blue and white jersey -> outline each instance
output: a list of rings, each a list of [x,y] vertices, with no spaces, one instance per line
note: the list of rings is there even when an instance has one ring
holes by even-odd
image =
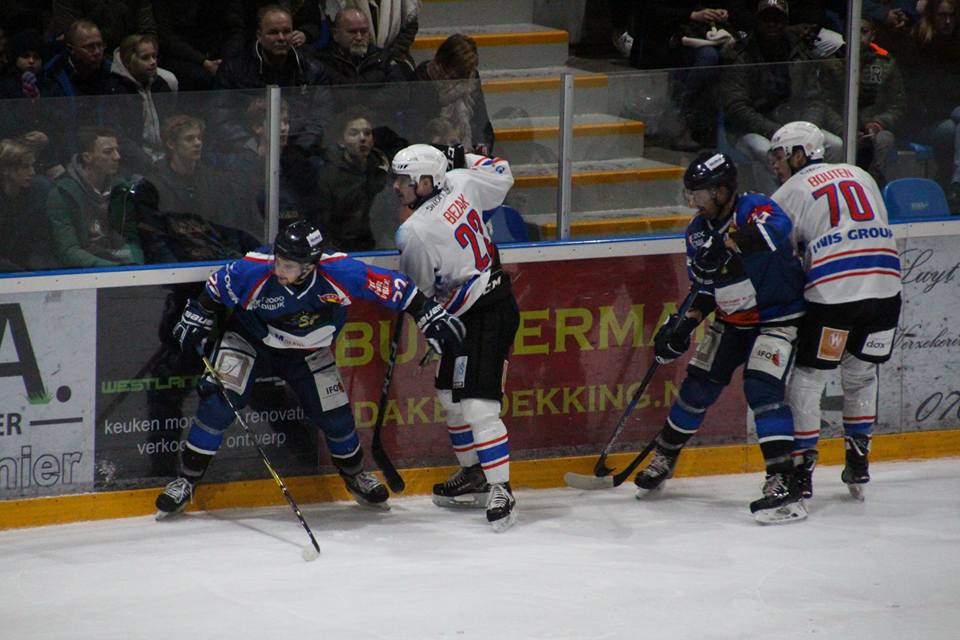
[[[251,252],[241,259],[233,261],[210,275],[205,289],[212,299],[233,311],[233,317],[251,336],[260,340],[267,346],[280,349],[316,349],[330,346],[346,320],[347,308],[354,299],[372,300],[392,309],[405,310],[418,290],[415,284],[403,274],[362,263],[341,253],[325,254],[318,260],[316,268],[303,285],[295,287],[281,285],[273,274],[274,258],[269,247],[262,247],[259,251]]]
[[[893,297],[901,292],[901,265],[893,233],[888,224],[886,208],[879,188],[873,178],[864,170],[853,165],[816,162],[804,167],[783,184],[771,197],[779,203],[794,222],[793,239],[804,252],[803,260],[807,279],[805,294],[808,301],[817,303],[836,304],[868,299]]]
[[[686,233],[686,247],[688,271],[698,248],[710,238],[722,243],[727,235],[737,232],[757,238],[749,247],[741,247],[742,253],[734,252],[732,258],[718,276],[713,287],[707,287],[702,293],[713,296],[716,302],[718,319],[731,324],[746,326],[769,324],[781,324],[802,316],[804,311],[803,287],[804,277],[801,263],[794,252],[790,240],[792,222],[782,209],[767,196],[755,193],[746,193],[738,196],[732,214],[723,221],[711,221],[697,215],[688,225]]]

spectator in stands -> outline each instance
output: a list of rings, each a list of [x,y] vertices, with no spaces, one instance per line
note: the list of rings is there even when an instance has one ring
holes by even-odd
[[[1,139],[0,144],[0,218],[4,231],[4,240],[0,245],[0,271],[23,271],[55,268],[59,265],[51,253],[49,230],[44,209],[50,181],[35,175],[35,156],[31,147],[15,140]]]
[[[880,46],[885,48],[898,49],[909,35],[919,16],[916,0],[864,0],[862,10],[862,16],[871,20],[876,32],[875,38]]]
[[[48,31],[49,36],[58,37],[65,33],[73,22],[83,19],[91,21],[99,26],[106,51],[109,57],[126,37],[133,34],[158,34],[151,0],[56,0],[53,4],[53,12]]]
[[[358,84],[379,84],[406,80],[410,78],[397,63],[393,61],[385,50],[373,44],[370,25],[366,14],[359,9],[351,7],[337,11],[334,19],[332,33],[332,40],[326,49],[319,53],[318,59],[333,83],[337,85]]]
[[[349,252],[373,250],[376,245],[375,235],[371,227],[371,209],[378,194],[385,191],[389,180],[389,161],[383,153],[374,147],[372,116],[360,107],[348,111],[341,116],[337,130],[340,134],[340,138],[327,154],[328,162],[321,170],[318,185],[319,201],[322,205],[320,219],[316,222],[327,239],[340,250]],[[395,230],[396,221],[388,219],[389,226]]]
[[[938,172],[937,179],[946,189],[952,212],[960,212],[960,30],[957,25],[958,0],[928,0],[900,58],[907,94],[910,98],[909,115],[904,124],[906,139],[934,146]]]
[[[327,13],[334,19],[336,13],[350,6],[359,9],[366,17],[371,33],[371,39],[374,44],[385,51],[389,59],[401,64],[407,68],[407,73],[412,73],[414,65],[410,50],[419,28],[418,18],[421,5],[421,0],[327,0]]]
[[[902,78],[897,64],[887,51],[874,43],[875,29],[873,22],[865,16],[861,22],[861,75],[859,84],[857,158],[857,165],[867,170],[882,189],[885,184],[891,157],[895,158],[896,138],[894,132],[906,111],[906,96]],[[845,63],[844,59],[834,59],[821,68],[828,105],[825,123],[831,130],[840,131],[844,127],[843,106],[846,82]]]
[[[111,199],[111,189],[116,184],[121,160],[116,132],[103,128],[83,128],[76,134],[80,150],[74,157],[67,168],[66,173],[58,178],[49,194],[46,207],[54,246],[61,263],[66,267],[98,267],[143,263],[143,255],[138,240],[135,216],[128,214],[123,198]]]
[[[59,84],[65,96],[93,96],[105,94],[107,81],[110,74],[110,61],[104,58],[104,43],[98,26],[90,20],[82,19],[74,22],[68,27],[64,37],[66,52],[56,56],[45,66],[45,74]]]
[[[260,27],[258,18],[261,9],[269,5],[276,5],[288,11],[292,18],[293,29],[290,35],[290,42],[293,48],[298,49],[304,48],[309,51],[317,47],[324,35],[329,39],[329,34],[324,34],[324,30],[328,29],[322,8],[323,2],[305,2],[301,0],[244,0],[244,14],[248,23],[246,30],[249,40]]]
[[[298,220],[316,221],[320,215],[320,204],[317,193],[317,169],[310,157],[301,147],[288,144],[290,128],[289,106],[284,100],[281,106],[279,134],[280,155],[279,196],[279,225],[281,229]],[[264,169],[268,151],[268,144],[266,123],[267,101],[263,98],[257,98],[251,102],[246,111],[246,121],[252,136],[236,159],[244,167],[243,174],[258,176],[256,198],[261,216],[265,215],[266,209],[263,186]]]
[[[744,29],[750,14],[744,4],[745,0],[716,0],[709,2],[707,7],[697,0],[651,0],[646,3],[642,23],[640,65],[645,68],[686,68],[671,75],[671,88],[684,128],[670,145],[677,150],[694,150],[705,144],[712,146],[716,135],[717,110],[714,90],[720,74],[713,68],[722,63],[721,49],[731,44],[739,31]]]
[[[199,215],[211,222],[228,227],[239,229],[258,237],[262,235],[262,222],[255,213],[249,185],[256,178],[239,171],[232,172],[231,179],[202,162],[205,128],[204,122],[189,115],[177,114],[164,121],[161,130],[161,137],[165,146],[166,158],[157,164],[147,177],[156,187],[162,212],[185,213]]]
[[[240,51],[244,44],[244,17],[242,0],[157,0],[154,9],[160,40],[163,44],[162,65],[175,74],[184,90],[202,90],[212,88],[217,70],[224,59],[231,57]]]
[[[17,102],[3,103],[3,116],[0,120],[0,137],[11,138],[23,137],[30,141],[36,156],[37,170],[53,179],[64,169],[51,154],[49,143],[51,137],[62,138],[56,102],[42,102],[39,98],[62,97],[64,92],[58,83],[42,74],[43,56],[46,47],[41,32],[33,29],[26,29],[17,33],[11,40],[10,50],[13,63],[7,74],[0,77],[0,99],[17,99]]]
[[[411,106],[414,112],[428,118],[443,116],[455,127],[458,140],[467,150],[484,155],[493,155],[494,134],[483,95],[478,71],[479,59],[476,44],[471,37],[461,34],[453,34],[440,45],[432,60],[422,62],[416,69],[416,80],[423,81],[416,89],[414,102]]]
[[[290,12],[278,5],[271,4],[260,8],[255,41],[242,52],[225,60],[217,73],[214,88],[226,90],[263,88],[269,85],[304,88],[329,84],[329,80],[322,68],[308,56],[298,53],[292,45],[293,24]],[[319,89],[306,92],[302,91],[293,98],[291,117],[297,144],[307,149],[320,146],[322,137],[322,122],[330,112],[327,93]],[[226,104],[217,108],[216,127],[221,142],[233,145],[241,144],[250,136],[243,124],[242,107],[239,116],[235,115],[237,95],[219,96]]]
[[[789,0],[789,23],[788,30],[792,31],[806,43],[813,58],[833,58],[845,43],[843,36],[837,29],[843,30],[842,25],[832,24],[825,7],[830,3],[823,0]]]
[[[135,103],[129,100],[113,100],[110,104],[112,115],[111,120],[120,130],[120,150],[128,171],[143,174],[148,172],[152,164],[163,157],[163,146],[160,135],[160,124],[162,116],[176,109],[169,98],[155,100],[155,94],[172,94],[170,86],[157,73],[158,40],[153,34],[135,34],[126,37],[115,52],[110,77],[107,84],[107,92],[112,95],[137,95],[140,99]]]
[[[787,30],[788,10],[786,0],[760,0],[754,32],[736,45],[732,52],[734,65],[724,71],[719,85],[726,131],[730,143],[751,161],[744,174],[753,175],[748,187],[770,195],[778,184],[766,160],[772,134],[787,122],[801,119],[813,122],[822,122],[825,112],[825,104],[818,77],[819,66],[802,62],[811,60],[811,50],[797,33]],[[827,144],[827,159],[834,163],[842,158],[842,141],[837,135],[823,131]],[[770,64],[789,62],[802,64]]]

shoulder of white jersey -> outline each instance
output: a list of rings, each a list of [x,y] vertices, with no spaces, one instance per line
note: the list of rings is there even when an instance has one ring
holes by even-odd
[[[323,253],[319,259],[318,263],[322,265],[338,261],[347,258],[349,255],[343,252],[336,251],[332,253]]]

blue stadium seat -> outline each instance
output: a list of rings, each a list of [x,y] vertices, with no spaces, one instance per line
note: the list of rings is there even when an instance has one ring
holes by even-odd
[[[948,204],[943,190],[937,182],[924,178],[901,178],[889,182],[883,190],[883,197],[890,219],[900,219],[950,215]]]
[[[492,224],[493,229],[492,238],[495,244],[515,242],[526,242],[530,240],[529,233],[520,213],[508,205],[501,205],[496,208],[483,213],[484,221]]]

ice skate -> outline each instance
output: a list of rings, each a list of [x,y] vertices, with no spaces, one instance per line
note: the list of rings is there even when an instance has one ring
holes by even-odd
[[[669,455],[663,452],[658,447],[651,462],[635,477],[634,482],[637,487],[636,498],[640,499],[652,492],[662,489],[664,482],[672,477],[679,455]]]
[[[485,508],[489,499],[490,487],[480,464],[467,467],[460,467],[446,482],[433,485],[433,502],[438,506],[460,508]]]
[[[389,511],[390,507],[387,503],[389,495],[385,486],[371,473],[363,471],[351,476],[341,471],[340,475],[348,491],[354,498],[356,502],[362,506],[372,507]]]
[[[157,511],[155,516],[156,520],[161,520],[181,513],[192,500],[194,489],[194,484],[182,476],[167,484],[164,490],[156,499],[155,503]]]
[[[850,436],[845,436],[844,442],[845,446],[845,466],[841,475],[842,481],[846,484],[851,496],[858,501],[864,501],[864,485],[870,481],[868,456],[869,452],[871,436],[863,434],[855,434]]]
[[[813,472],[816,466],[818,459],[818,450],[811,449],[804,452],[802,457],[801,464],[795,467],[801,498],[808,499],[813,496],[813,487],[812,482]]]
[[[490,485],[489,498],[486,507],[486,516],[496,533],[505,531],[515,523],[517,516],[516,501],[512,494],[509,482],[495,483]]]
[[[794,473],[777,473],[767,474],[762,490],[763,497],[750,503],[750,509],[756,520],[762,524],[781,524],[803,520],[807,517],[807,512],[801,496],[797,477]]]

